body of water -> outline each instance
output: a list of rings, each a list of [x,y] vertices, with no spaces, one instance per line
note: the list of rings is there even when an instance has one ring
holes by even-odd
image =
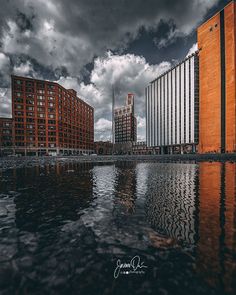
[[[236,163],[202,162],[197,164],[175,163],[149,163],[119,162],[115,164],[71,164],[65,163],[7,170],[0,173],[0,294],[9,294],[155,294],[236,294]]]

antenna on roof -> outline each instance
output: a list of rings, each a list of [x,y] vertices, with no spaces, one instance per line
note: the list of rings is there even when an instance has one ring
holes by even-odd
[[[114,144],[114,111],[115,97],[115,92],[113,84],[112,87],[112,144]]]

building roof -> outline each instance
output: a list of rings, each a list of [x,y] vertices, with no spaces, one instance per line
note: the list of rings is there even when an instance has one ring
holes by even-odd
[[[77,92],[73,89],[67,89],[61,85],[59,83],[47,80],[36,79],[34,78],[19,76],[15,75],[11,75],[12,78],[16,78],[23,79],[21,78],[28,80],[37,81],[43,83],[50,83],[54,85],[58,86],[69,92],[70,94],[74,95],[77,99],[81,101],[89,107],[93,109],[94,111],[94,109],[91,105],[86,102],[81,98],[77,96]]]
[[[164,76],[170,72],[174,69],[176,68],[186,61],[194,56],[198,55],[199,51],[198,49],[197,51],[196,51],[192,54],[188,56],[184,59],[172,67],[168,70],[163,73],[156,78],[150,82],[148,83],[151,84],[163,76]]]

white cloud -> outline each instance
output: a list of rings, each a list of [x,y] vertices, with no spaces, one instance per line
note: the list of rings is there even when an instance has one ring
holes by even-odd
[[[11,89],[7,88],[0,88],[0,117],[4,117],[8,118],[12,116],[11,107],[12,106],[11,99]]]
[[[145,118],[138,116],[137,119],[137,123],[139,128],[142,128],[146,126],[146,122]]]
[[[2,52],[0,52],[0,75],[1,85],[9,85],[10,79],[10,59],[7,55]]]
[[[145,141],[146,139],[146,121],[145,117],[137,116],[137,140],[140,141]]]
[[[7,56],[2,52],[0,52],[0,67],[1,69],[6,71],[7,70],[8,70],[10,63],[10,58]]]
[[[111,127],[108,127],[111,121],[112,97],[112,84],[115,88],[115,103],[116,107],[124,104],[127,93],[132,92],[135,96],[135,111],[138,121],[138,133],[142,139],[145,139],[145,121],[144,117],[145,111],[145,88],[148,84],[151,81],[161,74],[169,69],[171,65],[169,62],[163,62],[158,65],[151,65],[147,63],[144,57],[131,54],[121,55],[115,55],[109,52],[105,55],[107,56],[97,58],[94,63],[94,68],[91,73],[91,83],[86,85],[82,82],[80,84],[78,79],[70,77],[62,78],[57,82],[68,88],[74,88],[80,97],[85,98],[86,101],[94,107],[95,111],[95,136],[96,140],[102,140],[102,138],[106,138],[110,139]],[[103,124],[107,128],[100,129]]]
[[[112,121],[104,118],[99,118],[97,122],[95,124],[95,132],[96,136],[95,140],[108,141],[112,141]]]
[[[15,65],[13,68],[13,74],[21,76],[36,78],[40,78],[36,72],[35,72],[32,64],[28,61],[24,62],[22,62],[18,65]]]
[[[189,50],[186,56],[187,57],[191,55],[198,50],[198,46],[196,42],[194,45],[193,43],[193,45]]]
[[[5,1],[4,8],[0,13],[0,39],[4,53],[8,55],[12,54],[17,55],[25,54],[31,59],[42,65],[47,66],[54,70],[62,67],[66,68],[70,76],[78,76],[85,65],[93,60],[94,56],[100,56],[104,54],[108,48],[114,50],[127,48],[128,44],[139,35],[140,28],[145,28],[147,31],[152,30],[156,31],[161,20],[165,22],[174,24],[165,40],[162,36],[156,42],[161,46],[165,46],[174,40],[178,36],[185,36],[192,32],[195,27],[202,21],[207,11],[219,2],[219,0],[195,0],[191,1],[187,0],[166,1],[160,0],[150,0],[148,4],[141,0],[124,2],[109,0],[100,1],[94,0],[69,0],[71,1],[53,0],[19,0],[17,1]]]
[[[111,133],[112,123],[112,121],[110,121],[104,118],[100,118],[95,124],[95,131],[100,132],[105,132],[107,131]]]

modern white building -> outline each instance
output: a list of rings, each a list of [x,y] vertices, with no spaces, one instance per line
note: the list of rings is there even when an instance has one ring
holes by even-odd
[[[198,51],[174,67],[151,82],[146,89],[145,93],[146,99],[146,127],[147,147],[160,147],[161,153],[174,153],[195,152],[198,142],[199,126],[199,80],[198,57]]]

